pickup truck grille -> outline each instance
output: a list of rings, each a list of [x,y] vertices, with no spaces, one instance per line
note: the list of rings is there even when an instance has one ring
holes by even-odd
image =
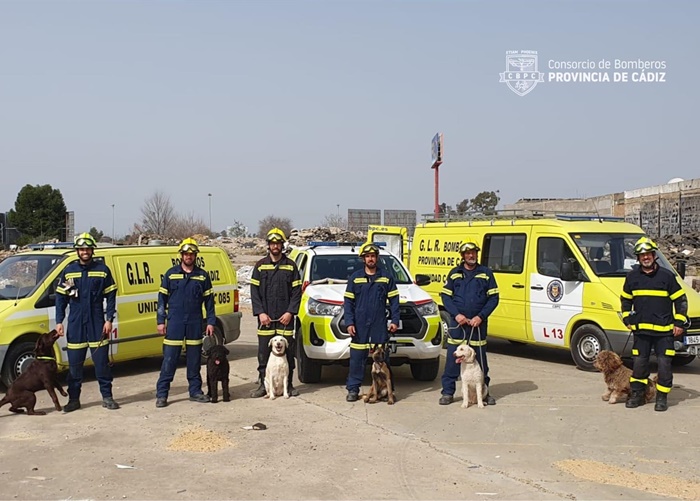
[[[422,339],[425,335],[427,328],[427,323],[423,317],[419,315],[415,307],[412,305],[400,305],[400,317],[402,324],[402,329],[394,334],[394,337],[409,337],[418,339]],[[337,317],[331,322],[331,327],[335,336],[340,339],[347,338],[348,336],[343,314]]]

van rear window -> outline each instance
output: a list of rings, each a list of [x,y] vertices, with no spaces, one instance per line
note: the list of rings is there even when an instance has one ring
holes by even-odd
[[[518,274],[523,272],[525,251],[526,238],[526,234],[487,234],[484,239],[484,247],[482,250],[481,262],[495,272],[500,273],[514,273]]]

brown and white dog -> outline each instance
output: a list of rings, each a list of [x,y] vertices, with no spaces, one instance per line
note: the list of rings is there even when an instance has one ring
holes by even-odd
[[[290,397],[288,390],[289,384],[289,367],[286,355],[286,351],[288,347],[288,340],[283,336],[278,335],[271,338],[269,342],[271,349],[266,368],[264,383],[267,394],[270,400],[274,400],[278,396]]]
[[[632,370],[624,366],[621,357],[614,352],[607,350],[603,350],[598,355],[595,360],[593,365],[603,373],[604,379],[607,386],[607,391],[602,396],[602,400],[607,401],[611,404],[621,401],[625,401],[628,397],[631,391],[630,384],[630,378],[632,374]],[[655,399],[657,376],[650,377],[645,392],[645,397],[647,404]]]
[[[371,370],[372,380],[371,386],[368,394],[362,396],[364,402],[372,403],[376,403],[378,399],[382,399],[386,398],[389,405],[394,405],[395,399],[390,370],[386,363],[385,353],[386,345],[374,345],[371,351],[371,356],[373,361]]]
[[[46,415],[44,411],[35,411],[36,397],[35,392],[43,389],[47,390],[54,404],[56,410],[61,411],[61,407],[54,389],[58,389],[62,396],[67,396],[57,377],[58,370],[55,358],[54,344],[59,335],[54,329],[51,332],[41,335],[36,343],[34,352],[37,357],[21,375],[13,382],[4,398],[0,402],[0,407],[10,402],[10,412],[21,413],[25,411],[21,408],[27,408],[27,415]]]
[[[476,358],[475,350],[465,343],[458,346],[454,354],[457,363],[461,365],[460,370],[462,385],[462,396],[463,402],[461,408],[467,408],[470,404],[477,403],[478,408],[484,408],[483,398],[484,392],[484,377],[483,372]]]

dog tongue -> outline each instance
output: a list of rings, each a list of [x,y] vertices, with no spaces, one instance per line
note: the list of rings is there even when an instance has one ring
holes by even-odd
[[[218,365],[220,364],[220,360],[215,360],[215,364]]]

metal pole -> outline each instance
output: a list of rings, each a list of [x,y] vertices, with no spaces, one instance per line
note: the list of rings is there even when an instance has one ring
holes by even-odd
[[[434,195],[435,199],[434,213],[435,219],[439,219],[440,206],[439,203],[439,165],[436,165],[434,169],[435,173],[435,179],[434,183],[435,193]]]
[[[212,219],[211,204],[211,200],[212,194],[210,193],[208,194],[209,200],[209,228],[210,234],[212,231]]]
[[[112,210],[112,244],[116,243],[115,242],[115,204],[111,204]]]

